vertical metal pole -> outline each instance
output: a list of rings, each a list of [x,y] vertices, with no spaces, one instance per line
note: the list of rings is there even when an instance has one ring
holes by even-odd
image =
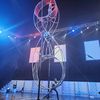
[[[40,79],[39,77],[38,88],[38,93],[37,100],[40,100]],[[39,69],[39,71],[40,71],[40,70]]]
[[[48,67],[48,93],[50,92],[50,60],[49,58]],[[49,48],[50,44],[50,39],[48,43],[47,42],[48,51],[48,55],[50,55],[50,46]],[[48,98],[49,100],[49,96],[51,95],[48,94]]]
[[[44,33],[42,33],[41,40],[41,46],[40,55],[40,59],[39,63],[40,61],[38,72],[39,77],[38,90],[38,96],[37,100],[40,100],[40,84],[41,80],[40,79],[40,75],[39,75],[41,72],[41,66],[42,62],[41,61],[43,53],[43,47],[42,49],[43,45],[43,37]],[[41,16],[43,16],[43,10],[41,13]],[[43,6],[43,1],[41,4],[42,8]]]
[[[41,41],[41,48],[40,52],[40,56],[39,60],[40,58],[39,65],[38,74],[39,78],[38,87],[38,93],[37,100],[40,100],[40,85],[41,81],[39,73],[40,75],[41,71],[41,66],[42,62],[41,61],[43,53],[43,48],[42,50],[43,44],[43,36],[42,34]]]
[[[90,98],[90,94],[89,87],[89,83],[87,81],[87,85],[88,95],[89,100]]]

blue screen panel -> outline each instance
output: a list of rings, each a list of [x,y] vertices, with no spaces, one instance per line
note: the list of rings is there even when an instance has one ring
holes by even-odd
[[[93,41],[88,41],[84,42],[85,51],[86,59],[87,60],[100,60],[100,49],[99,40],[95,40]]]

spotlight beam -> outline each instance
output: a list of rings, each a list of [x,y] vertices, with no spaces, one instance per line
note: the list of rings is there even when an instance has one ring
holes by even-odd
[[[27,22],[29,20],[26,20],[22,21],[12,26],[7,28],[4,30],[2,31],[6,31],[4,32],[11,30],[20,26]]]
[[[55,36],[60,34],[60,32],[66,32],[72,30],[73,27],[76,27],[77,29],[81,29],[85,27],[91,27],[99,24],[99,21],[96,21],[96,22],[90,22],[91,23],[81,24],[81,25],[71,26],[71,27],[64,27],[64,28],[56,29],[54,34],[54,38]],[[15,35],[16,36],[16,38],[30,38],[35,36],[35,37],[40,37],[41,35],[39,32],[35,32],[31,34],[28,34],[28,35],[19,35],[17,34]],[[12,27],[13,27],[5,30],[13,29],[13,28],[19,27],[15,25],[15,26]],[[81,31],[81,35],[83,33],[83,31]],[[19,24],[20,27],[21,23]],[[98,30],[98,29],[95,29]],[[55,34],[58,33],[58,34]],[[69,34],[66,34],[69,35]],[[97,22],[98,22],[98,23]],[[24,24],[24,23],[23,23]],[[15,27],[16,26],[16,27]]]

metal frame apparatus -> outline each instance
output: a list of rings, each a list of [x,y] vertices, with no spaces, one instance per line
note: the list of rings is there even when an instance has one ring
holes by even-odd
[[[33,20],[34,18],[34,24],[37,30],[40,32],[41,36],[36,46],[37,48],[39,45],[39,43],[41,48],[40,51],[39,58],[39,62],[38,62],[34,64],[33,62],[32,67],[33,79],[37,81],[39,81],[38,87],[39,85],[38,96],[39,96],[40,87],[41,88],[49,89],[47,90],[50,91],[54,88],[55,89],[62,84],[62,83],[64,79],[66,74],[64,65],[63,60],[63,53],[59,45],[54,36],[55,30],[56,30],[59,23],[60,16],[58,8],[55,0],[41,0],[36,6],[34,11],[34,15]],[[50,77],[50,69],[51,59],[53,59],[60,60],[56,58],[54,54],[54,45],[57,45],[57,48],[59,48],[57,52],[55,53],[60,52],[62,56],[62,61],[59,61],[60,65],[62,69],[62,74],[60,80],[59,80],[55,78],[53,78],[57,80],[58,81],[54,83],[56,84],[52,86],[50,86],[50,82],[48,78],[48,86],[48,87],[43,86],[43,84],[41,84],[39,74],[42,68],[42,66],[41,66],[44,61],[48,60],[49,64],[48,62],[48,77],[49,79]],[[47,11],[46,15],[45,12],[45,11]],[[38,98],[39,100],[39,97]]]

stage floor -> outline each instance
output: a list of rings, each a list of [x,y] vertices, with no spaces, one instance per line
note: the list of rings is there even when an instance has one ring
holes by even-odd
[[[23,93],[25,94],[19,93],[14,94],[10,93],[11,94],[0,94],[0,100],[37,100],[37,95],[35,94]],[[72,96],[59,96],[59,100],[100,100],[100,98],[96,98],[92,97],[88,98],[90,97],[86,97]],[[57,100],[56,95],[52,95],[51,97],[50,95],[50,99],[39,99],[42,100]],[[42,96],[43,98],[43,95]]]

